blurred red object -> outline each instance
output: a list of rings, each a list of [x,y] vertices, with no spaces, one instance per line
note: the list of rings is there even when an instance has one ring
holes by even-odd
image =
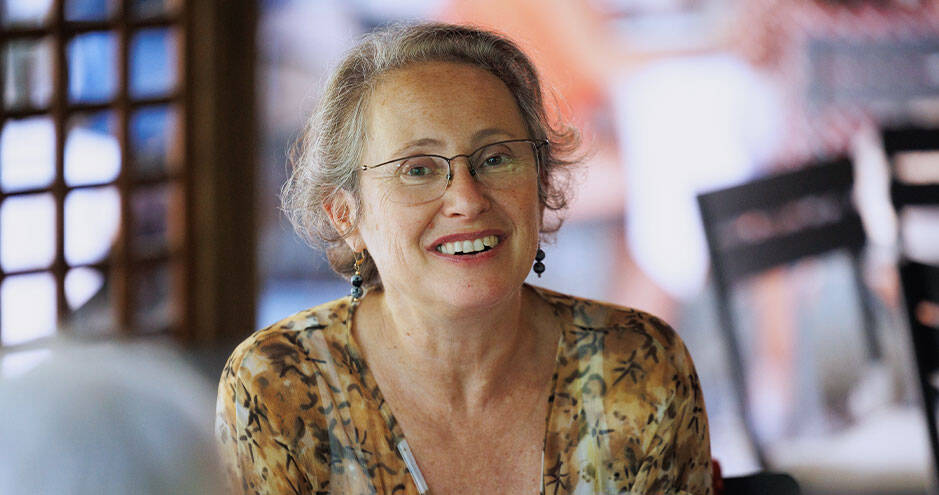
[[[723,478],[720,465],[716,459],[712,459],[712,491],[713,495],[724,495],[724,485]]]

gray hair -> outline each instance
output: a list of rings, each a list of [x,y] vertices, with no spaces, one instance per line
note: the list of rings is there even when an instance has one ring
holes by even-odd
[[[576,162],[570,156],[580,143],[579,133],[570,124],[551,122],[546,111],[539,76],[531,61],[514,42],[499,34],[473,27],[435,23],[410,25],[395,25],[371,32],[349,51],[330,76],[318,106],[291,152],[291,173],[281,192],[282,208],[299,235],[312,246],[325,248],[330,265],[339,275],[348,276],[354,272],[354,254],[343,241],[354,229],[361,205],[357,170],[364,147],[368,98],[385,73],[420,62],[439,61],[466,63],[490,72],[504,83],[515,98],[531,138],[549,140],[540,155],[539,199],[543,208],[558,212],[567,206],[569,198],[569,174],[567,166]],[[333,204],[343,190],[354,200],[346,213],[353,223],[341,233],[335,229],[325,208],[326,204]],[[374,261],[368,256],[361,269],[365,287],[380,287],[381,283]],[[541,229],[543,233],[555,232],[560,226],[561,218],[557,215],[554,222]]]

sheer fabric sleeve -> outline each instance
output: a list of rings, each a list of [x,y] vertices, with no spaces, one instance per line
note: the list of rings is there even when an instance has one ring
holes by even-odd
[[[690,356],[683,343],[677,339],[675,348],[669,359],[674,368],[669,378],[669,385],[673,394],[663,421],[657,425],[658,432],[655,436],[658,440],[646,460],[647,465],[642,467],[634,489],[639,489],[634,493],[661,493],[691,495],[710,495],[712,491],[712,477],[708,422],[699,380]]]
[[[226,365],[219,385],[216,414],[216,433],[221,456],[228,476],[230,492],[238,494],[288,494],[315,493],[316,480],[309,479],[309,475],[300,471],[295,453],[289,442],[283,440],[283,426],[279,424],[279,413],[270,409],[278,404],[268,404],[260,390],[268,382],[259,363],[253,363],[253,368],[260,368],[257,373],[251,373],[244,365],[237,349]]]

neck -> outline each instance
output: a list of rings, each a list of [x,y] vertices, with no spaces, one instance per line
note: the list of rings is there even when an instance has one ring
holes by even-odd
[[[376,338],[371,340],[397,370],[401,370],[427,400],[455,409],[469,412],[478,408],[485,408],[492,399],[504,399],[513,395],[505,386],[516,381],[508,378],[525,374],[525,368],[538,353],[538,340],[533,322],[532,298],[538,298],[525,289],[521,289],[493,306],[471,311],[445,311],[438,307],[430,308],[421,304],[413,304],[404,297],[393,292],[379,292],[363,301],[363,310],[370,304],[375,319],[370,319],[369,330]]]

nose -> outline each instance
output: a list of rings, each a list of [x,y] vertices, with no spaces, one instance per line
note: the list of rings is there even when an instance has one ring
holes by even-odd
[[[462,160],[453,160],[450,164],[451,177],[443,198],[443,212],[448,216],[462,216],[471,218],[477,216],[491,208],[490,198],[485,194],[485,187],[477,180],[475,172],[472,168],[468,156]]]

